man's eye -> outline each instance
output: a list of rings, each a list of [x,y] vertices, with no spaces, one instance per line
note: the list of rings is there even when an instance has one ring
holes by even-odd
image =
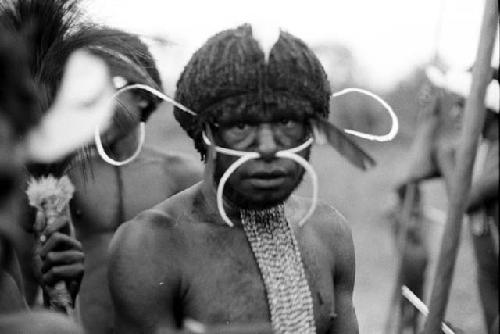
[[[281,119],[279,122],[281,125],[286,127],[289,128],[295,127],[297,124],[298,123],[294,120],[290,119]]]
[[[248,128],[250,126],[246,123],[240,122],[241,123],[237,123],[234,127],[238,129],[239,130],[244,130]]]

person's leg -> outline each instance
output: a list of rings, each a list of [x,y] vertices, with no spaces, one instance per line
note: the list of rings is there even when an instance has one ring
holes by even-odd
[[[491,327],[495,319],[498,315],[499,306],[498,299],[498,261],[493,242],[490,229],[486,228],[480,233],[473,231],[473,242],[476,260],[477,262],[477,276],[480,298],[487,328]]]
[[[499,315],[498,313],[494,321],[493,322],[492,327],[490,328],[488,333],[491,334],[499,334],[500,330],[499,325],[500,327],[499,320]]]

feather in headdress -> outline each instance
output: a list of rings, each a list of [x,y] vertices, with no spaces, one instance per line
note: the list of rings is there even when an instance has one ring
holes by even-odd
[[[274,22],[264,21],[254,21],[251,26],[252,28],[252,36],[258,43],[264,53],[266,62],[268,62],[272,47],[275,45],[279,38],[280,34],[280,30],[278,26]]]
[[[374,167],[376,163],[374,159],[353,141],[348,138],[343,132],[325,119],[317,117],[314,121],[314,126],[316,126],[320,136],[324,136],[327,142],[351,163],[362,170],[366,170],[370,167]]]

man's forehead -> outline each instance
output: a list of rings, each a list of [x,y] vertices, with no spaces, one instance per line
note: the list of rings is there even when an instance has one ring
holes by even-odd
[[[304,120],[313,114],[312,104],[305,99],[286,97],[254,98],[244,96],[237,98],[227,99],[212,108],[210,112],[216,122],[222,123],[245,122],[257,122],[255,123],[277,121],[284,118],[290,118],[296,120]]]

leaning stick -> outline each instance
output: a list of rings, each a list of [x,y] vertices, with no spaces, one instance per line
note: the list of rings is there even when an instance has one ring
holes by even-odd
[[[404,195],[403,210],[400,229],[397,236],[396,243],[397,259],[395,280],[393,290],[390,301],[389,309],[385,323],[385,334],[391,334],[393,324],[401,321],[401,316],[399,308],[401,300],[401,295],[400,291],[402,283],[402,278],[403,258],[407,243],[407,237],[409,226],[411,223],[411,212],[413,208],[416,195],[417,184],[413,182],[406,185]]]
[[[403,285],[401,288],[401,292],[404,297],[424,316],[427,317],[429,312],[428,308],[407,286]],[[441,323],[441,328],[444,334],[455,334],[455,332],[444,322]]]
[[[470,94],[466,102],[463,127],[458,152],[456,168],[454,172],[449,197],[450,197],[447,214],[447,218],[431,296],[429,316],[424,328],[424,334],[436,334],[441,332],[441,323],[445,315],[460,238],[463,215],[471,183],[472,170],[477,150],[478,138],[484,124],[485,114],[484,100],[487,87],[491,77],[491,62],[498,21],[498,0],[486,0],[485,5],[476,60],[473,70],[473,75]]]

